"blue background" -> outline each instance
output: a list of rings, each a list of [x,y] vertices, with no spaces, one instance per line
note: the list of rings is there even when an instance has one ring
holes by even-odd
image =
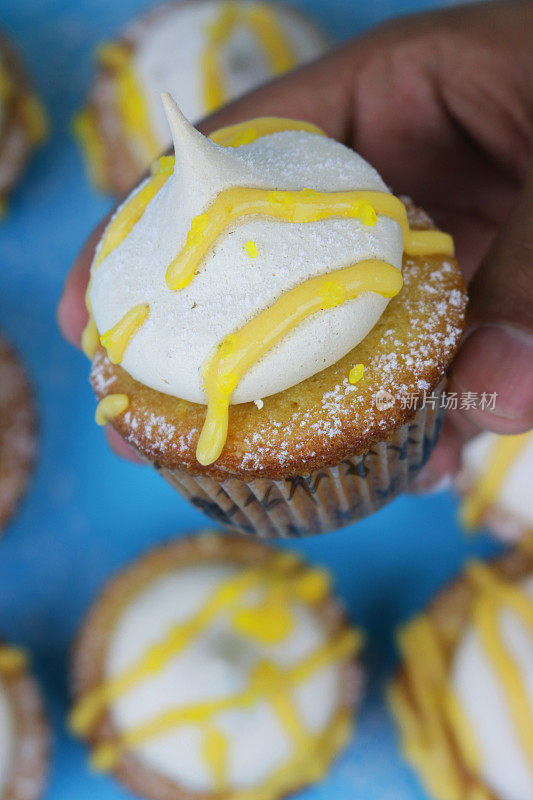
[[[109,778],[88,772],[83,748],[64,731],[68,692],[67,668],[69,648],[79,622],[96,593],[116,569],[156,543],[206,525],[206,519],[169,488],[153,471],[121,462],[107,449],[103,433],[93,423],[95,401],[88,384],[88,361],[62,340],[55,326],[55,308],[69,264],[92,227],[111,206],[111,200],[95,194],[86,181],[80,157],[69,131],[69,121],[86,96],[92,73],[92,50],[101,40],[115,34],[123,23],[150,3],[131,0],[0,0],[0,24],[20,47],[51,118],[52,131],[11,200],[9,214],[0,224],[0,328],[21,352],[36,388],[41,424],[39,458],[34,480],[0,547],[0,630],[8,640],[28,646],[50,713],[55,735],[47,800],[118,800],[129,796]],[[419,800],[424,797],[417,780],[399,755],[394,729],[381,700],[381,691],[393,665],[393,630],[398,623],[419,608],[454,574],[469,555],[496,550],[485,536],[466,539],[456,525],[456,505],[450,493],[424,498],[401,498],[356,527],[294,544],[314,561],[330,567],[353,620],[367,631],[366,659],[369,681],[355,740],[322,784],[301,794],[301,800]],[[396,13],[440,5],[430,0],[365,0],[292,0],[293,4],[313,13],[335,39],[342,39]]]

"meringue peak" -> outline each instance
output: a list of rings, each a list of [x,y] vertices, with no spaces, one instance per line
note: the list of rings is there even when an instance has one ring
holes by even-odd
[[[161,99],[172,137],[175,155],[175,174],[179,173],[181,183],[190,176],[194,180],[201,179],[218,188],[222,184],[231,186],[235,179],[244,180],[250,176],[245,174],[242,161],[236,157],[232,148],[228,148],[217,145],[195,128],[187,119],[173,98],[167,91],[161,94]]]

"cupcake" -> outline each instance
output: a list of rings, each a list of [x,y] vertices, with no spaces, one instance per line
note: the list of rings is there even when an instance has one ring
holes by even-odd
[[[8,345],[0,338],[0,530],[4,527],[14,511],[25,488],[32,470],[36,451],[36,420],[32,392],[24,371],[17,357]]]
[[[276,76],[320,55],[326,48],[326,38],[308,18],[285,5],[237,0],[186,0],[162,5],[133,22],[117,40],[103,45],[97,51],[98,72],[88,105],[75,120],[74,129],[82,146],[92,181],[100,189],[121,194],[130,189],[153,160],[170,146],[171,140],[159,97],[160,91],[169,91],[175,96],[188,119],[196,121],[228,102]]]
[[[372,513],[403,490],[425,462],[437,438],[443,411],[440,394],[445,372],[462,335],[466,297],[450,236],[435,230],[425,214],[391,194],[375,170],[357,154],[308,123],[274,118],[257,119],[215,132],[209,140],[191,127],[168,95],[164,99],[173,134],[176,160],[165,156],[154,169],[153,177],[138,186],[116,213],[97,248],[87,295],[90,319],[83,336],[83,348],[93,361],[91,381],[98,398],[97,423],[109,423],[188,500],[217,520],[237,530],[265,536],[298,536],[332,529]]]
[[[256,541],[208,532],[157,548],[123,571],[96,601],[83,626],[74,651],[72,677],[74,704],[70,719],[71,728],[90,743],[92,767],[111,772],[136,794],[156,800],[175,798],[274,800],[320,779],[351,736],[354,703],[359,692],[360,674],[355,659],[361,635],[346,626],[339,604],[331,597],[328,574],[304,565],[297,555],[272,549]]]
[[[37,800],[42,794],[48,768],[49,735],[39,691],[33,679],[27,672],[25,653],[18,648],[8,646],[0,642],[0,799],[5,800]]]
[[[406,626],[399,635],[402,664],[390,691],[391,707],[398,723],[403,750],[419,774],[428,793],[437,800],[526,800],[533,797],[533,553],[530,541],[528,547],[511,553],[493,564],[472,562],[458,581],[436,598],[427,611]]]
[[[23,172],[31,154],[37,145],[44,139],[47,128],[46,119],[41,105],[34,93],[17,52],[0,32],[0,212],[4,210],[7,196]]]
[[[463,448],[461,469],[457,483],[462,498],[460,518],[463,525],[468,531],[484,525],[498,536],[507,539],[516,539],[527,534],[533,534],[533,497],[531,491],[533,476],[533,431],[521,435],[501,436],[487,432],[480,434]]]

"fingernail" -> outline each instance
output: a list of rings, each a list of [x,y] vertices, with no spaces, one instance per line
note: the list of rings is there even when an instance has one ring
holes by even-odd
[[[487,409],[494,416],[509,420],[528,420],[533,418],[533,336],[522,330],[509,325],[497,324],[484,324],[474,329],[463,343],[452,369],[453,381],[461,392],[471,392],[479,395],[495,395],[493,404]]]

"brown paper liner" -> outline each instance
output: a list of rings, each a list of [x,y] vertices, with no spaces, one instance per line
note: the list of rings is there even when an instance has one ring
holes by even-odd
[[[378,510],[404,491],[426,462],[438,438],[444,412],[440,405],[441,384],[432,394],[432,402],[419,408],[410,421],[394,431],[387,441],[379,442],[366,452],[345,460],[335,466],[318,469],[307,475],[295,475],[282,480],[260,479],[245,481],[239,478],[229,478],[222,481],[203,476],[194,476],[183,470],[159,467],[160,474],[190,502],[214,520],[236,531],[265,538],[292,538],[327,532],[360,520]]]

